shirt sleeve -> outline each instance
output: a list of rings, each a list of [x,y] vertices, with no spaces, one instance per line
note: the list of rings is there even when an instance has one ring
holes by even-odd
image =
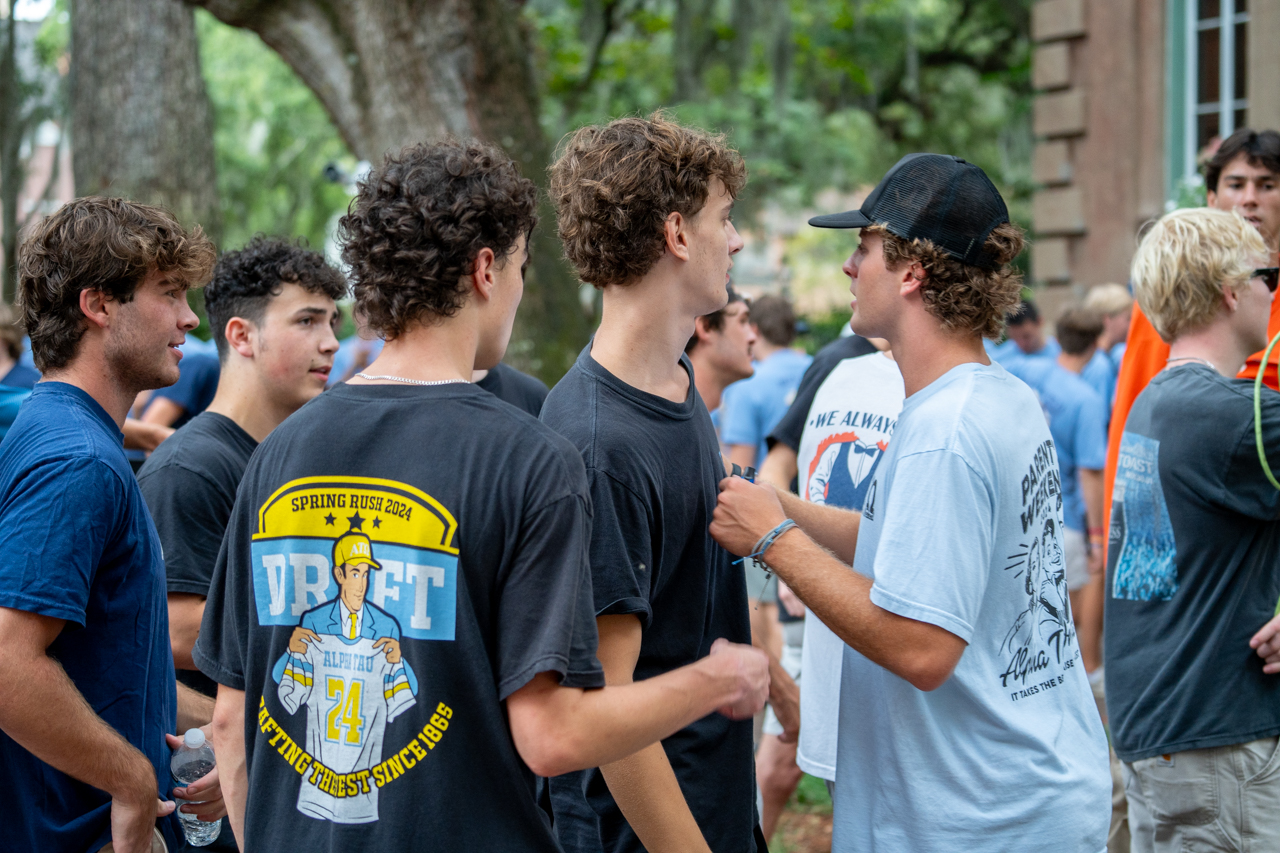
[[[1106,407],[1101,397],[1096,393],[1091,393],[1083,397],[1076,428],[1075,442],[1076,462],[1077,468],[1100,471],[1104,469],[1106,462],[1107,439],[1106,432]]]
[[[780,443],[798,452],[808,414],[819,389],[827,377],[841,360],[824,358],[820,352],[810,364],[803,375],[795,397],[789,408],[782,418],[774,427],[766,439],[769,450],[777,443]]]
[[[592,583],[589,559],[590,513],[584,493],[573,493],[531,513],[522,520],[513,564],[501,583],[497,625],[499,699],[505,699],[542,671],[559,672],[562,685],[573,687],[603,687],[603,670],[595,655],[598,639],[592,601]]]
[[[995,501],[990,487],[959,454],[949,450],[932,450],[904,457],[896,464],[874,561],[874,581],[870,596],[874,604],[895,614],[938,626],[969,642],[984,598],[992,563]],[[922,519],[927,519],[928,530],[922,529]]]
[[[588,472],[593,514],[590,547],[590,561],[595,615],[636,614],[646,630],[651,620],[650,589],[654,565],[652,544],[654,535],[651,516],[646,503],[630,488],[605,472],[592,469]]]
[[[743,444],[755,447],[763,438],[759,424],[759,407],[747,384],[739,384],[726,390],[723,400],[721,422],[721,442],[726,445]]]
[[[234,505],[225,536],[215,562],[200,630],[193,652],[193,659],[200,671],[215,681],[237,690],[245,690],[245,654],[250,626],[248,616],[253,607],[251,540],[254,524],[255,508],[245,496],[253,493],[247,475]]]
[[[1256,441],[1255,422],[1252,416],[1252,389],[1250,389],[1248,426],[1242,433],[1229,461],[1217,498],[1230,511],[1261,520],[1270,520],[1280,517],[1280,493],[1267,479],[1259,459]],[[1274,475],[1280,480],[1280,394],[1264,386],[1262,390],[1261,407],[1263,430],[1263,444]]]
[[[100,460],[89,457],[53,461],[33,467],[17,482],[0,509],[0,606],[67,620],[83,626],[94,574],[119,523],[118,509],[126,504],[125,490],[117,474]]]
[[[207,596],[215,564],[234,501],[234,494],[228,494],[202,475],[177,464],[168,464],[158,469],[146,471],[139,479],[139,486],[157,528],[163,549],[168,591]]]

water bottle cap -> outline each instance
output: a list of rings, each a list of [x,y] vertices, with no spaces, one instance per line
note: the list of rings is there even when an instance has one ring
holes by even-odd
[[[183,738],[184,746],[190,749],[198,749],[204,746],[206,739],[202,730],[198,728],[191,728],[186,731]]]

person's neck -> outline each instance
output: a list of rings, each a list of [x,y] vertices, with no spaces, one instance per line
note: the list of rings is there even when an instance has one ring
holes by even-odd
[[[269,389],[264,388],[252,364],[233,353],[222,365],[215,397],[206,410],[226,417],[234,422],[257,442],[261,443],[279,424],[295,411],[297,407],[273,399]]]
[[[708,411],[714,411],[720,404],[724,389],[729,384],[708,361],[700,357],[696,350],[689,355],[693,370],[695,386]]]
[[[763,362],[773,355],[786,348],[772,343],[759,336],[752,346],[752,357],[755,362]]]
[[[591,347],[591,357],[619,380],[639,390],[677,402],[683,402],[688,396],[689,375],[679,366],[680,357],[694,329],[695,316],[685,313],[678,299],[666,295],[676,290],[670,281],[651,275],[629,285],[606,288],[603,297],[603,314]]]
[[[908,397],[925,388],[957,366],[968,363],[990,364],[980,336],[948,332],[923,309],[903,318],[896,330],[884,336],[889,340],[893,358],[898,364],[903,376],[905,393]]]
[[[1170,346],[1169,365],[1175,366],[1191,362],[1206,362],[1224,377],[1233,378],[1239,373],[1249,355],[1255,350],[1246,343],[1242,343],[1229,327],[1229,319],[1221,314],[1207,326],[1180,335]]]
[[[1064,351],[1059,353],[1057,360],[1059,365],[1065,369],[1073,373],[1080,374],[1093,356],[1095,350],[1091,349],[1083,353],[1074,355],[1070,355]]]
[[[361,372],[371,376],[387,376],[424,381],[460,380],[471,383],[480,342],[479,327],[471,310],[465,308],[456,315],[432,325],[416,324],[393,339],[387,341],[378,357]],[[363,380],[354,376],[351,384],[360,384]]]
[[[145,389],[124,382],[113,373],[102,349],[87,334],[82,338],[80,350],[74,360],[64,368],[46,371],[42,380],[66,383],[82,390],[98,403],[121,429],[138,394]]]

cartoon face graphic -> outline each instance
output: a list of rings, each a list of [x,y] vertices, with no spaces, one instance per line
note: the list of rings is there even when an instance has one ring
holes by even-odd
[[[370,565],[364,562],[343,564],[334,567],[333,574],[340,588],[339,596],[347,608],[353,613],[357,612],[362,608],[368,587]]]

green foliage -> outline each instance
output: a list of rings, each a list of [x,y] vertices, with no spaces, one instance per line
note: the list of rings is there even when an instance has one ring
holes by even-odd
[[[675,0],[531,0],[525,7],[537,34],[538,62],[545,83],[544,124],[554,137],[587,123],[669,106],[683,120],[725,132],[746,157],[752,176],[742,205],[748,217],[766,200],[794,208],[810,204],[815,193],[829,188],[848,192],[872,183],[904,153],[923,150],[957,154],[983,167],[1003,191],[1016,221],[1028,222],[1031,188],[1029,0],[715,0],[706,19],[693,18],[686,43],[700,46],[695,56],[678,56],[673,28],[678,12]],[[678,68],[691,66],[701,89],[676,105]]]
[[[789,810],[805,813],[826,814],[832,814],[832,802],[824,780],[804,773],[787,806]]]
[[[852,310],[837,310],[825,314],[806,318],[809,328],[809,332],[800,338],[800,342],[811,356],[815,354],[826,345],[836,340],[844,329],[848,325],[852,315]]]
[[[256,233],[304,237],[315,249],[323,248],[331,218],[345,209],[350,197],[344,187],[323,177],[324,166],[333,161],[350,171],[355,162],[318,100],[276,53],[250,31],[226,26],[201,9],[196,13],[203,72],[215,113],[215,153],[219,191],[224,222],[224,247],[235,248],[244,244]]]

